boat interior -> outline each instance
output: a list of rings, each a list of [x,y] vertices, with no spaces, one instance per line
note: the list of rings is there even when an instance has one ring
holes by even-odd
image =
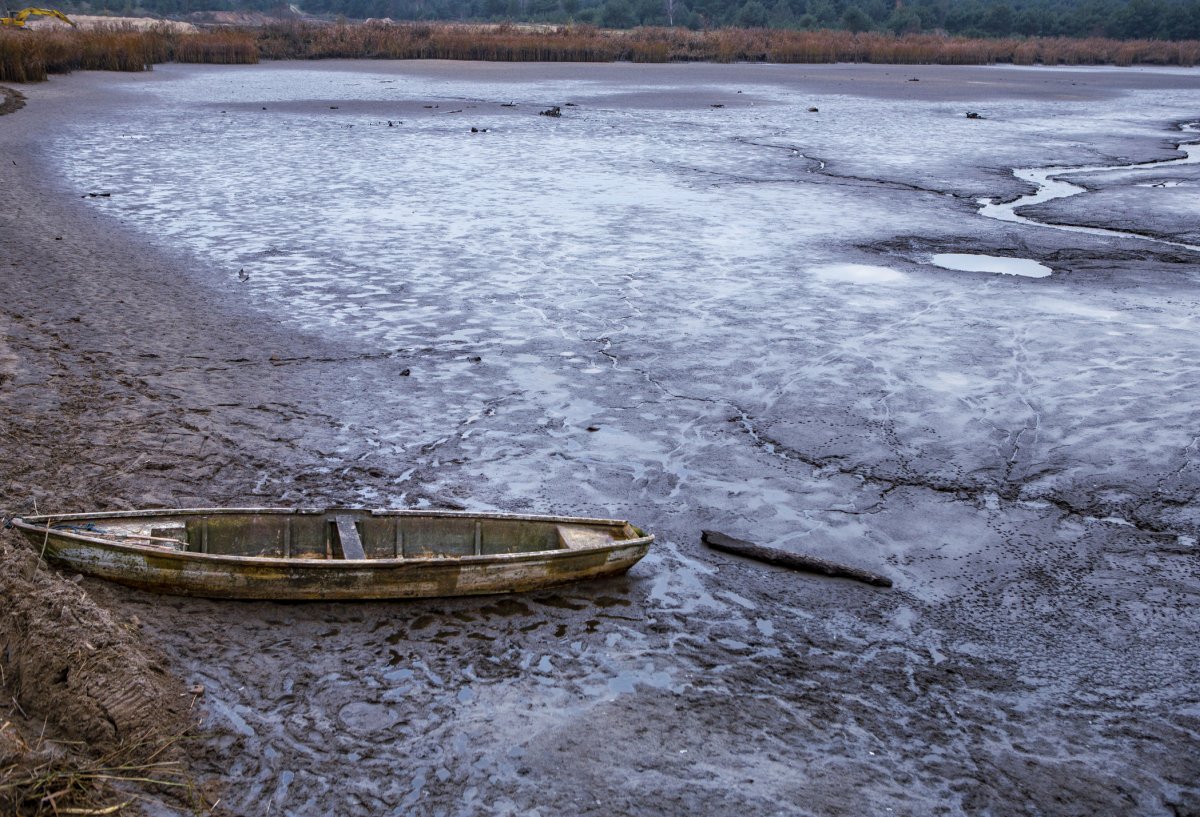
[[[585,522],[458,515],[393,514],[368,511],[259,511],[143,517],[119,517],[61,521],[52,528],[143,547],[218,555],[304,559],[424,559],[590,549],[642,537],[641,531],[626,523]]]

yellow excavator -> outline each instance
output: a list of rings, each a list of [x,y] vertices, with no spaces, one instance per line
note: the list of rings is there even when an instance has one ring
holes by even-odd
[[[31,16],[46,16],[56,18],[74,27],[77,25],[59,10],[29,7],[7,16],[0,16],[0,27],[6,27],[25,28],[27,19]]]

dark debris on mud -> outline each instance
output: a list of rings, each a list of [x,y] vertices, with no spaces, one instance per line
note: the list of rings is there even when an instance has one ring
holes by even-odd
[[[5,86],[0,86],[0,115],[9,114],[21,109],[26,104],[26,96],[19,91]]]

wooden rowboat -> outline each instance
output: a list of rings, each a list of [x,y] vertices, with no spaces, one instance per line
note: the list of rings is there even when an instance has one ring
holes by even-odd
[[[625,521],[565,517],[402,510],[249,508],[128,511],[19,517],[11,520],[48,559],[85,574],[157,592],[223,598],[295,600],[330,599],[391,599],[519,592],[625,572],[646,554],[654,538]]]

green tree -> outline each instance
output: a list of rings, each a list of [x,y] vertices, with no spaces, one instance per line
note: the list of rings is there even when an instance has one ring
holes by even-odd
[[[1110,19],[1120,8],[1113,0],[1084,0],[1075,9],[1071,17],[1069,32],[1072,36],[1103,36],[1107,25]]]
[[[790,3],[786,0],[777,0],[776,4],[771,8],[768,18],[768,24],[771,28],[780,29],[789,29],[797,27],[797,19]]]
[[[768,11],[760,0],[748,0],[738,11],[735,21],[736,25],[745,28],[759,28],[766,27],[769,15]]]
[[[1026,8],[1017,13],[1013,23],[1012,30],[1020,34],[1027,36],[1037,35],[1043,27],[1045,12],[1041,9]]]
[[[526,11],[527,15],[535,19],[544,19],[557,16],[560,12],[560,8],[558,0],[527,0]]]
[[[647,26],[661,26],[667,23],[665,8],[660,0],[634,0],[632,7],[635,24]]]
[[[996,36],[1008,35],[1013,31],[1014,13],[1012,8],[1006,3],[999,3],[990,6],[984,14],[981,24],[982,29],[987,33]]]
[[[1161,22],[1166,13],[1161,0],[1132,0],[1127,5],[1113,11],[1104,27],[1107,36],[1119,39],[1144,39],[1153,38],[1158,34]]]
[[[630,28],[635,24],[632,4],[627,0],[606,0],[601,10],[600,19],[603,26],[610,28]]]
[[[1200,0],[1193,0],[1189,3],[1179,2],[1172,6],[1163,16],[1160,30],[1162,38],[1175,40],[1190,39],[1200,39]]]
[[[816,23],[812,28],[833,28],[838,20],[839,13],[828,0],[809,0],[807,7],[807,13],[815,19]]]
[[[856,6],[853,6],[846,9],[842,16],[841,23],[843,28],[856,33],[866,31],[872,29],[872,23],[870,17],[861,9]]]
[[[865,12],[871,19],[873,25],[885,21],[894,7],[882,0],[855,0],[855,4]]]
[[[933,30],[945,27],[945,20],[949,7],[948,0],[916,0],[916,2],[909,4],[908,8],[916,12],[920,18],[922,30]]]
[[[690,10],[686,5],[676,6],[675,17],[676,25],[682,26],[692,30],[699,30],[703,28],[704,22],[702,17],[694,11]]]
[[[922,31],[922,21],[920,15],[912,9],[895,9],[885,23],[885,27],[898,35],[916,33]]]

